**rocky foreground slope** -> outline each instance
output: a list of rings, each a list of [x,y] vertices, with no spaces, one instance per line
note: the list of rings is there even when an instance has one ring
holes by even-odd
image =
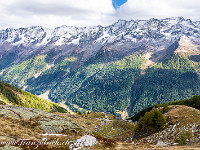
[[[187,106],[181,105],[176,105],[174,106],[172,105],[167,113],[164,114],[164,118],[165,117],[167,122],[165,127],[164,130],[158,132],[147,137],[143,138],[138,141],[142,142],[141,141],[146,143],[150,145],[152,144],[156,144],[161,146],[188,145],[197,145],[200,141],[200,111],[196,109]]]
[[[134,123],[126,121],[115,119],[115,116],[108,113],[96,113],[80,114],[58,113],[52,113],[44,112],[40,110],[31,108],[20,107],[9,105],[0,105],[0,139],[1,143],[7,141],[13,141],[16,143],[10,145],[24,149],[29,149],[33,148],[40,149],[72,149],[80,147],[83,147],[96,150],[105,149],[156,149],[196,149],[200,148],[200,129],[199,124],[200,118],[200,114],[199,110],[189,107],[181,105],[179,106],[169,106],[170,110],[166,113],[164,115],[167,121],[165,128],[163,130],[146,137],[135,139],[134,132]],[[23,142],[35,142],[35,144],[19,145]],[[182,138],[185,138],[185,143],[181,143]],[[10,146],[6,146],[0,145],[5,148]],[[182,144],[186,146],[177,146]],[[49,142],[48,144],[44,144],[45,142]]]
[[[54,149],[72,149],[76,147],[85,146],[92,146],[97,145],[97,149],[103,149],[107,147],[113,146],[116,142],[111,138],[115,136],[120,139],[119,136],[121,134],[132,131],[134,126],[132,123],[114,119],[113,115],[105,113],[90,113],[86,115],[82,115],[65,113],[50,113],[39,110],[38,109],[21,107],[9,105],[0,105],[0,123],[1,121],[0,139],[1,143],[4,142],[16,142],[14,146],[19,147],[19,143],[23,140],[26,142],[34,141],[37,143],[42,142],[52,142],[47,145],[39,145],[39,149],[40,148],[50,149],[51,147]],[[113,125],[114,122],[122,126],[116,126],[112,129],[118,131],[114,134],[110,133],[102,133],[106,128],[103,126],[108,125]],[[27,149],[36,147],[36,144],[34,145],[21,145],[21,148]],[[81,143],[75,140],[81,138],[86,140],[90,139],[88,144],[86,143]],[[56,139],[61,144],[55,145]],[[130,138],[126,136],[126,140],[130,140]],[[0,146],[4,146],[3,144]],[[93,142],[93,144],[90,143]]]

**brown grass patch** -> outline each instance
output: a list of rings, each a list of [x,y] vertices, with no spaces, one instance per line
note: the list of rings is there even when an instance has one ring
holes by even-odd
[[[200,111],[194,108],[183,105],[172,105],[170,106],[171,110],[166,114],[165,113],[165,118],[168,119],[170,119],[173,124],[178,123],[176,122],[181,122],[182,125],[187,125],[185,124],[199,122],[200,120]]]
[[[5,117],[0,117],[0,136],[13,137],[11,138],[18,139],[33,139],[38,140],[36,139],[41,139],[41,136],[38,134],[42,134],[44,132],[39,128],[39,124],[36,122],[29,120],[19,119],[21,120],[15,120],[11,118]]]

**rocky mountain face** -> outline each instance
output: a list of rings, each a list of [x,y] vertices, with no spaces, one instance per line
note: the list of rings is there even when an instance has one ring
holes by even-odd
[[[63,26],[52,29],[46,29],[38,26],[26,28],[0,30],[0,77],[1,79],[42,97],[57,102],[63,102],[74,110],[84,108],[82,110],[107,111],[124,116],[137,113],[144,108],[157,103],[184,99],[200,93],[199,82],[199,63],[200,57],[199,52],[200,38],[200,22],[194,22],[189,19],[179,18],[169,18],[160,20],[156,19],[144,20],[133,20],[129,21],[121,20],[109,26],[81,27],[73,27]]]
[[[1,70],[11,64],[19,62],[33,55],[38,54],[48,55],[52,54],[51,59],[49,59],[49,63],[54,64],[58,58],[58,61],[64,57],[68,57],[72,55],[76,55],[81,63],[96,55],[99,50],[102,49],[109,52],[111,59],[118,58],[132,54],[135,51],[139,49],[145,49],[149,51],[159,51],[163,50],[167,48],[175,42],[179,40],[183,36],[187,36],[191,39],[198,43],[200,43],[198,39],[200,35],[200,22],[192,22],[191,20],[178,17],[180,18],[171,18],[160,20],[154,19],[146,20],[133,20],[129,21],[121,20],[109,26],[105,27],[100,26],[90,27],[80,27],[82,28],[74,27],[62,26],[51,30],[47,29],[37,26],[27,28],[11,29],[11,28],[4,30],[0,30],[0,55],[2,59],[10,58],[7,63],[1,66]]]

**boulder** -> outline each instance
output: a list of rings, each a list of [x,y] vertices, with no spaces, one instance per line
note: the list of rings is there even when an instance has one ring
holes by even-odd
[[[162,141],[157,141],[159,142],[155,145],[158,146],[162,146],[163,147],[168,145],[166,144]]]
[[[86,135],[82,137],[81,138],[74,141],[73,144],[72,143],[69,147],[70,150],[73,150],[77,148],[90,147],[96,145],[98,143],[95,137],[88,135]]]

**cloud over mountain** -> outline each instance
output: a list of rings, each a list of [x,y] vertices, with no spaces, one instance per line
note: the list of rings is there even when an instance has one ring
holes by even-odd
[[[199,14],[200,2],[200,1],[196,0],[190,0],[192,1],[185,0],[187,1],[177,0],[176,1],[170,0],[161,0],[163,1],[157,0],[129,0],[117,10],[117,13],[118,17],[126,19],[142,19],[157,18],[162,19],[160,18],[173,17],[182,16],[186,18],[189,18],[195,20],[200,20]]]
[[[52,27],[59,26],[64,24],[68,25],[83,26],[87,26],[92,24],[96,25],[101,24],[105,24],[111,21],[115,21],[109,18],[115,13],[115,11],[111,0],[76,0],[70,1],[72,0],[42,0],[44,1],[36,0],[28,0],[30,1],[22,0],[9,0],[7,1],[0,1],[0,17],[2,18],[2,22],[0,27],[16,27],[36,25],[40,25],[48,27]]]
[[[66,25],[71,26],[78,26],[103,25],[107,25],[111,24],[119,19],[140,19],[159,18],[174,17],[181,16],[195,20],[200,20],[199,13],[200,1],[196,0],[185,1],[179,0],[175,1],[171,0],[133,0],[129,0],[125,3],[119,8],[115,9],[112,4],[112,0],[48,0],[28,0],[30,1],[22,0],[8,0],[0,2],[0,11],[1,23],[0,28],[14,27],[14,28],[27,26],[40,25],[46,27],[53,28],[57,26]]]

